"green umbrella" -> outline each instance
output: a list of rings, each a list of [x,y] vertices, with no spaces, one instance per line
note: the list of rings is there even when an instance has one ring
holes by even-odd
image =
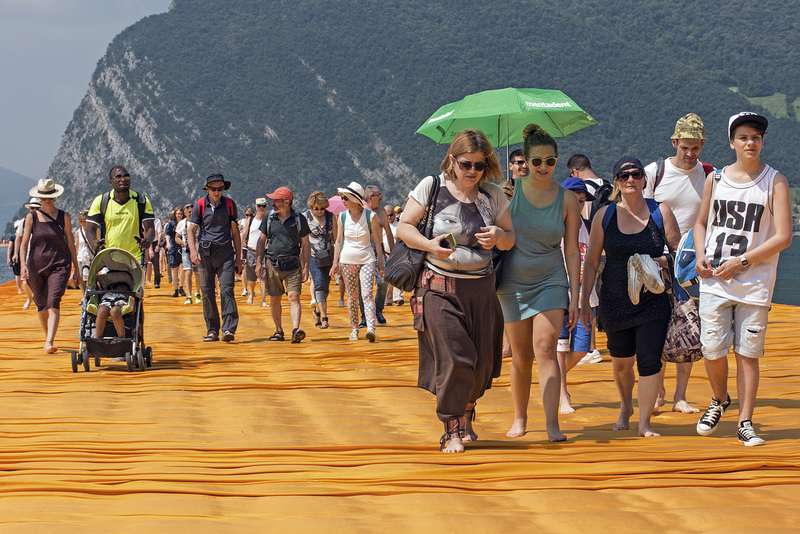
[[[559,90],[505,88],[507,89],[491,90],[469,95],[460,101],[447,104],[438,109],[416,132],[429,137],[439,144],[449,144],[458,132],[468,128],[482,130],[495,147],[501,147],[522,142],[522,130],[530,123],[538,124],[554,137],[563,137],[573,132],[598,123],[572,100]]]

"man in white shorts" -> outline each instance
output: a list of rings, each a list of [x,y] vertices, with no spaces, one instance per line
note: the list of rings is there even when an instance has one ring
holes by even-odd
[[[764,441],[755,431],[752,421],[759,380],[759,358],[763,355],[768,313],[774,289],[779,252],[790,246],[792,238],[792,220],[788,182],[783,175],[761,161],[760,156],[768,123],[767,118],[754,113],[744,112],[730,117],[728,128],[731,148],[736,152],[736,162],[706,180],[700,210],[694,226],[694,243],[705,243],[705,247],[697,247],[696,270],[701,278],[700,295],[701,338],[706,368],[713,394],[712,402],[697,424],[697,433],[708,436],[715,431],[722,416],[732,402],[727,390],[728,367],[727,357],[732,345],[736,361],[739,404],[738,439],[745,446],[763,445]],[[712,222],[707,229],[709,211],[712,201],[714,210]]]

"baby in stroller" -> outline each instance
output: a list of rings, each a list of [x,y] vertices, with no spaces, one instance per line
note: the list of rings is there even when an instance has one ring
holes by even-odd
[[[95,338],[102,338],[109,315],[112,319],[118,338],[125,338],[125,326],[122,312],[122,308],[129,305],[129,297],[119,293],[110,292],[102,295],[97,307],[97,313],[95,323]],[[131,291],[129,285],[122,281],[118,281],[111,284],[107,289],[110,291]]]

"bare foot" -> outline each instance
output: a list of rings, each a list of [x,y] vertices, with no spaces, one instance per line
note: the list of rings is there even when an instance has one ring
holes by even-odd
[[[653,413],[655,413],[659,411],[660,407],[664,405],[665,403],[664,392],[662,391],[657,397],[654,407]]]
[[[444,447],[440,452],[449,453],[463,453],[465,450],[461,437],[451,437],[447,443],[446,447]]]
[[[508,359],[512,357],[512,353],[511,348],[512,347],[504,345],[502,349],[502,358],[504,359]]]
[[[247,300],[247,304],[250,305],[254,304],[253,303],[253,296],[251,295],[249,295]]]
[[[640,426],[638,433],[638,437],[660,437],[661,435],[653,430],[649,425],[645,426]]]
[[[560,430],[559,428],[554,428],[552,429],[548,428],[547,430],[548,438],[550,442],[558,442],[565,441],[567,438]]]
[[[264,307],[269,307],[267,303],[264,301],[263,300],[261,306]]]
[[[477,441],[478,436],[474,430],[472,424],[472,419],[470,415],[473,412],[467,412],[466,421],[465,435],[462,441],[467,442]]]
[[[521,437],[526,434],[526,420],[519,419],[521,420],[515,420],[511,428],[507,433],[507,437],[514,438]]]
[[[23,306],[22,309],[24,310],[28,310],[30,306],[31,302],[30,300],[27,300]]]
[[[58,349],[56,346],[50,345],[45,345],[42,350],[48,354],[52,354],[56,353]]]
[[[672,410],[674,412],[679,412],[689,414],[699,413],[699,409],[692,406],[685,400],[681,400],[674,403]]]
[[[571,397],[568,393],[560,398],[560,414],[568,414],[575,413],[576,410],[571,406]]]
[[[616,424],[614,425],[613,430],[628,430],[630,426],[629,420],[633,413],[632,409],[621,408],[618,420]]]

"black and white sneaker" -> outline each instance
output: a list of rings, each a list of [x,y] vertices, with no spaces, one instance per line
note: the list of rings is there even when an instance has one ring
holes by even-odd
[[[728,394],[726,401],[723,403],[713,397],[710,405],[698,422],[696,427],[697,433],[704,436],[712,434],[715,431],[722,416],[731,404],[730,396]]]
[[[738,436],[739,442],[746,446],[757,446],[765,444],[765,440],[759,437],[752,425],[752,421],[750,420],[743,421],[738,429]]]

